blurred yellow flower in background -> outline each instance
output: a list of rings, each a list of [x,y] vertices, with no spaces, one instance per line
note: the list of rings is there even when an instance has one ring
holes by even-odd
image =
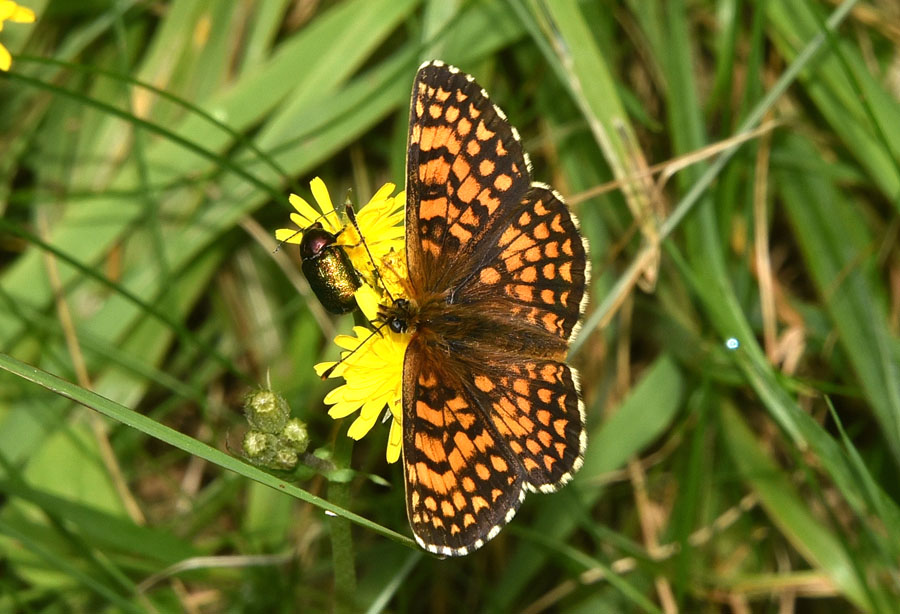
[[[0,31],[2,31],[4,21],[9,21],[17,23],[33,23],[35,20],[35,13],[30,9],[21,6],[11,0],[0,0]],[[0,42],[0,70],[7,71],[11,68],[12,56],[6,47]]]

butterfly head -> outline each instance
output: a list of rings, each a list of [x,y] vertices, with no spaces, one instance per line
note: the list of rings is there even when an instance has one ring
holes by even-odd
[[[403,298],[398,298],[393,301],[391,305],[382,307],[379,316],[387,325],[390,330],[395,333],[404,333],[409,332],[415,320],[416,312],[414,305],[410,300]]]

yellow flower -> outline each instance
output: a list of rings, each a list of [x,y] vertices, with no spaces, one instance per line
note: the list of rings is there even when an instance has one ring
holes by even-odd
[[[407,294],[406,287],[407,272],[404,245],[404,226],[405,191],[392,195],[395,185],[387,182],[363,207],[356,211],[356,220],[365,243],[349,219],[336,211],[324,182],[317,177],[309,184],[318,208],[313,207],[301,197],[291,194],[290,201],[296,212],[291,214],[291,220],[299,229],[278,229],[275,237],[280,241],[297,244],[302,242],[302,232],[317,222],[327,231],[336,236],[336,242],[343,247],[363,281],[355,293],[356,301],[367,320],[374,322],[378,320],[380,306]],[[315,365],[316,373],[330,378],[343,377],[344,383],[331,391],[323,400],[330,406],[329,415],[337,419],[359,412],[347,433],[351,438],[360,439],[371,430],[387,406],[392,419],[387,450],[387,462],[395,462],[401,455],[402,385],[403,362],[410,335],[391,332],[386,326],[375,332],[361,325],[353,328],[353,335],[338,335],[334,341],[342,349],[341,362],[325,362]],[[371,253],[371,260],[366,251],[366,245]]]
[[[32,10],[21,6],[11,0],[0,0],[0,32],[3,28],[3,22],[7,20],[18,23],[31,23],[35,21],[35,15]],[[12,58],[10,53],[4,45],[0,44],[0,70],[4,71],[8,71],[11,66]]]
[[[393,333],[385,326],[375,333],[364,327],[358,326],[353,328],[354,336],[340,335],[335,338],[335,343],[344,350],[341,363],[326,362],[315,365],[315,370],[320,376],[334,366],[328,377],[344,377],[345,383],[332,390],[323,400],[330,405],[329,415],[334,419],[343,418],[359,410],[358,415],[348,430],[348,436],[358,441],[371,430],[387,405],[392,418],[386,454],[388,463],[396,462],[400,458],[402,438],[402,379],[404,355],[410,338],[408,334]],[[375,289],[365,284],[356,293],[356,298],[364,315],[371,321],[376,319],[381,296]]]
[[[301,197],[291,193],[289,200],[297,212],[291,214],[291,220],[299,229],[277,229],[276,240],[297,244],[302,241],[302,232],[318,221],[324,229],[335,235],[337,244],[343,246],[356,270],[372,281],[371,276],[365,273],[373,269],[365,248],[366,244],[377,263],[390,252],[402,250],[404,245],[404,222],[405,191],[392,196],[395,184],[387,183],[378,190],[367,203],[356,211],[356,219],[365,240],[364,246],[356,229],[345,216],[336,211],[324,182],[317,177],[310,182],[310,188],[318,206],[318,210]]]

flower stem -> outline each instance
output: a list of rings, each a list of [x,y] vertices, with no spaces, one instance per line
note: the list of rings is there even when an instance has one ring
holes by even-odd
[[[354,596],[356,592],[356,579],[354,553],[350,524],[346,519],[332,515],[328,520],[331,541],[334,570],[334,586],[335,606],[333,611],[338,614],[354,612],[358,610],[354,606]],[[335,442],[333,461],[337,468],[348,468],[354,440],[346,437],[338,437]],[[342,506],[350,504],[350,484],[346,482],[332,482],[328,486],[328,499],[335,504]]]

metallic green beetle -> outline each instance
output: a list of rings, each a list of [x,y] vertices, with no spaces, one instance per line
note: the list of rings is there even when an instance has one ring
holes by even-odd
[[[326,230],[317,222],[305,231],[300,244],[301,268],[312,289],[323,306],[330,312],[336,314],[345,314],[353,311],[358,307],[353,293],[362,285],[358,274],[343,247],[336,242],[336,236]]]

